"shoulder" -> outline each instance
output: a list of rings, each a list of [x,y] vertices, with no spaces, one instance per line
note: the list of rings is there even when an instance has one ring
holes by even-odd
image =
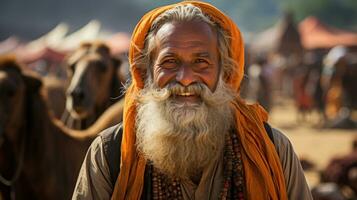
[[[111,143],[113,142],[120,141],[122,136],[122,123],[118,123],[120,124],[115,125],[104,130],[100,133],[99,134],[100,137],[104,145],[105,144]]]
[[[112,145],[116,145],[114,139],[118,138],[118,130],[120,126],[116,125],[105,130],[100,133],[95,139],[92,143],[88,150],[83,162],[77,181],[75,189],[73,195],[72,199],[109,199],[114,187],[114,183],[112,179],[113,175],[112,169],[113,167],[113,163],[111,163],[109,155],[113,154],[120,155],[120,143],[118,147],[112,147]]]
[[[280,157],[280,151],[281,151],[287,148],[292,148],[292,145],[290,141],[286,135],[279,130],[270,126],[270,124],[266,123],[264,123],[264,125],[266,132],[268,135],[271,141],[274,145]]]
[[[291,149],[293,148],[292,144],[286,135],[281,131],[275,128],[272,128],[273,144],[274,142],[275,147],[278,152],[278,153],[280,157],[279,151],[281,151],[285,149]]]
[[[118,124],[107,129],[106,129],[99,134],[101,139],[103,151],[104,156],[108,164],[110,176],[112,182],[115,182],[118,172],[119,174],[120,164],[121,147],[122,133],[122,123]]]
[[[121,143],[122,137],[122,123],[120,123],[116,125],[106,129],[99,133],[99,137],[101,141],[104,153],[107,156],[105,157],[111,156],[112,151],[119,152],[120,150]]]
[[[288,137],[281,131],[279,129],[273,128],[272,127],[272,131],[273,141],[274,145],[283,167],[292,167],[289,165],[294,164],[295,166],[299,160],[295,152],[292,144]]]
[[[94,153],[94,155],[102,153],[103,150],[105,154],[106,153],[110,145],[116,145],[117,142],[121,141],[121,124],[117,124],[117,125],[110,127],[100,132],[97,137],[93,140],[88,150],[90,151],[88,152]]]
[[[292,144],[286,135],[279,130],[274,128],[272,128],[273,141],[281,163],[287,189],[287,192],[289,199],[301,199],[312,200],[311,194],[305,178],[304,173],[299,160],[295,152]]]
[[[284,171],[288,171],[292,168],[295,168],[296,165],[300,165],[299,159],[298,158],[295,152],[292,144],[288,138],[284,133],[279,130],[275,128],[272,128],[273,141],[275,146],[276,151],[279,157]]]

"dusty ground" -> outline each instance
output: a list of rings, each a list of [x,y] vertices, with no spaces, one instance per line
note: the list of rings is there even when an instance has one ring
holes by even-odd
[[[297,122],[296,117],[297,113],[291,101],[285,100],[274,107],[270,115],[270,121],[271,125],[283,131],[291,141],[299,157],[303,157],[313,161],[316,165],[318,170],[323,169],[328,163],[331,157],[345,154],[350,151],[352,138],[357,136],[357,130],[343,130],[321,129],[315,127],[318,122],[318,117],[316,113],[314,113],[308,118],[307,122]],[[306,176],[310,187],[314,186],[319,181],[317,172],[306,172]]]

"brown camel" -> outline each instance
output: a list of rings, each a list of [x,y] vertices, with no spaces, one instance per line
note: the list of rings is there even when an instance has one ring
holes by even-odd
[[[83,158],[89,145],[99,131],[108,126],[109,121],[101,117],[96,124],[92,127],[84,131],[77,131],[68,129],[58,120],[51,117],[45,103],[44,99],[39,92],[42,84],[40,79],[31,75],[23,73],[19,65],[14,59],[6,57],[7,58],[0,58],[0,177],[0,192],[5,200],[10,199],[10,188],[17,199],[70,199]],[[116,114],[122,110],[118,102],[112,111],[103,115],[103,117],[113,117],[115,114],[120,120],[121,116]]]
[[[43,91],[41,91],[52,114],[58,119],[60,119],[65,109],[66,94],[65,93],[65,81],[53,76],[46,76],[42,78],[43,85],[42,90]]]
[[[103,43],[99,42],[83,43],[67,60],[69,83],[66,94],[66,110],[61,117],[66,126],[75,129],[84,129],[90,127],[105,110],[122,97],[124,80],[122,80],[124,76],[119,74],[124,70],[120,70],[121,60],[114,58],[110,53],[110,49]]]

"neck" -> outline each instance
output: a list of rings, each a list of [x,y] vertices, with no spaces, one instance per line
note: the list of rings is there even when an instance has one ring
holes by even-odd
[[[51,123],[47,108],[44,101],[39,97],[41,96],[35,94],[30,96],[27,100],[26,110],[24,118],[28,120],[21,128],[16,131],[19,138],[25,139],[24,143],[24,147],[19,146],[20,142],[16,146],[14,145],[15,156],[18,156],[22,148],[24,148],[23,163],[22,171],[16,185],[21,185],[21,187],[15,187],[14,190],[17,196],[25,198],[30,192],[34,197],[40,194],[44,197],[49,198],[48,194],[54,191],[53,182],[50,181],[56,174],[54,162],[56,158],[49,155],[53,155],[54,144],[55,146],[56,142],[52,137],[52,132],[56,132],[55,127]],[[46,133],[46,131],[51,131],[51,134]],[[27,191],[23,191],[25,187]]]

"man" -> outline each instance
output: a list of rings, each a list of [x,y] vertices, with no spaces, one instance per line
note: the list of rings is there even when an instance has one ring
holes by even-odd
[[[159,8],[147,13],[138,24],[133,34],[129,57],[133,80],[126,93],[123,125],[106,130],[93,142],[84,161],[72,199],[250,199],[312,199],[298,160],[288,139],[275,129],[268,135],[270,129],[263,126],[267,119],[266,113],[259,105],[248,105],[237,95],[243,75],[244,57],[243,42],[239,31],[234,22],[217,9],[207,3],[192,1],[185,1],[180,3]]]

